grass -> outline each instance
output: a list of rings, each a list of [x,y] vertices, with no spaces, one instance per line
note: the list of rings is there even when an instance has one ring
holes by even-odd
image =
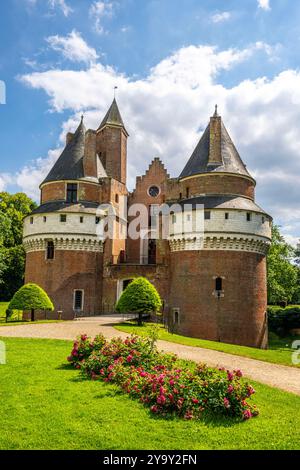
[[[14,311],[11,317],[9,322],[5,323],[6,317],[6,311],[8,307],[9,303],[10,302],[0,302],[0,327],[5,326],[17,326],[26,324],[47,323],[56,323],[60,321],[58,320],[41,320],[33,322],[27,321],[22,321],[22,312],[20,311]]]
[[[0,449],[102,449],[111,450],[152,449],[156,450],[173,449],[299,449],[300,435],[300,415],[296,411],[300,405],[300,397],[253,382],[257,392],[253,399],[260,409],[260,417],[244,422],[237,422],[231,419],[222,418],[204,421],[186,421],[178,419],[164,419],[152,416],[147,408],[123,394],[114,385],[82,379],[77,371],[66,365],[66,358],[71,348],[71,341],[4,338],[7,349],[7,365],[0,365],[0,392],[1,404],[0,427]]]
[[[293,365],[291,361],[293,349],[292,348],[292,342],[296,340],[300,340],[300,336],[295,336],[287,338],[280,338],[273,334],[270,334],[269,343],[269,349],[265,350],[254,348],[230,344],[193,338],[183,336],[175,334],[169,333],[163,326],[159,325],[159,339],[171,342],[185,345],[210,349],[263,361],[295,367],[300,367],[300,365]],[[136,323],[128,321],[114,326],[116,329],[130,334],[145,335],[147,331],[147,323],[142,326],[137,326]]]

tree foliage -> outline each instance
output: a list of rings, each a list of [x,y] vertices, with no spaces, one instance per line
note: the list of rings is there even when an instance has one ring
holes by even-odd
[[[272,242],[267,259],[268,279],[268,303],[271,304],[288,303],[292,301],[298,289],[298,268],[293,262],[295,254],[295,250],[284,239],[277,226],[273,226],[272,231]]]
[[[11,301],[8,307],[8,311],[17,310],[30,311],[33,313],[32,320],[34,320],[34,310],[53,311],[55,307],[45,291],[39,286],[35,284],[30,283],[23,286],[16,292]]]
[[[10,300],[15,292],[21,287],[24,281],[25,253],[22,245],[23,223],[23,218],[32,212],[36,205],[30,198],[23,193],[19,193],[12,195],[6,192],[0,192],[0,301]]]
[[[162,306],[162,302],[158,292],[154,286],[145,278],[139,277],[132,281],[123,292],[116,306],[116,310],[121,313],[139,313],[139,323],[141,323],[142,314],[149,313],[154,313],[160,310]]]

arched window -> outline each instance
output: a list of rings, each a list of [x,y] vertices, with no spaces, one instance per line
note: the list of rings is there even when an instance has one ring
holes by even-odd
[[[215,290],[219,292],[223,290],[222,287],[222,285],[223,281],[221,277],[217,277],[215,281]]]

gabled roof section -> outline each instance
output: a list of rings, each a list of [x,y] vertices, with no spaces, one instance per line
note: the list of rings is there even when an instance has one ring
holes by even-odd
[[[98,129],[99,130],[100,130],[106,126],[110,126],[108,125],[123,127],[126,133],[127,133],[124,123],[115,98],[114,99],[110,107],[105,116]]]
[[[183,170],[179,178],[183,178],[203,173],[221,172],[224,173],[234,173],[252,178],[248,171],[239,154],[223,123],[222,119],[217,113],[217,108],[209,123],[194,151]]]
[[[71,140],[67,144],[65,148],[62,153],[45,179],[42,184],[47,182],[63,180],[69,179],[72,180],[76,180],[84,177],[83,158],[84,154],[85,140],[85,134],[86,130],[82,118],[80,124]]]

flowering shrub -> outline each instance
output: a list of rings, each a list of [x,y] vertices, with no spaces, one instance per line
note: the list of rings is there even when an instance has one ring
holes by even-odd
[[[98,379],[117,384],[128,394],[148,406],[154,414],[166,416],[175,415],[188,419],[199,418],[204,413],[212,413],[248,419],[259,414],[257,408],[246,401],[255,393],[252,386],[242,380],[242,373],[238,369],[232,372],[227,370],[210,368],[204,364],[199,364],[195,369],[185,365],[180,367],[176,356],[159,352],[150,339],[132,336],[125,339],[115,338],[108,343],[102,338],[102,347],[94,348],[87,358],[91,343],[90,338],[83,337],[75,343],[75,359],[73,350],[71,356],[73,364],[81,370],[83,374],[88,376],[94,380]]]
[[[73,348],[70,355],[67,359],[68,361],[79,368],[80,368],[80,363],[86,359],[91,355],[93,351],[99,351],[103,348],[106,343],[105,337],[101,334],[96,336],[93,341],[85,334],[82,335],[77,337],[77,338],[73,345]]]

